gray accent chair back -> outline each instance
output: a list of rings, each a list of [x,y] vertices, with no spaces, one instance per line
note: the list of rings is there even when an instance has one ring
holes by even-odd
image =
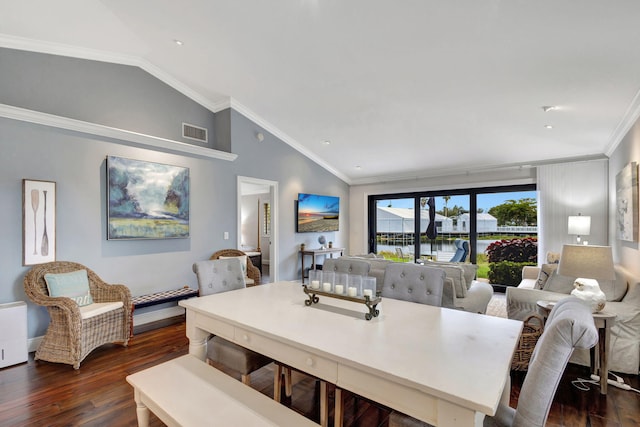
[[[193,263],[193,270],[197,277],[199,290],[199,296],[204,296],[221,292],[244,288],[246,287],[244,276],[240,260],[235,258],[201,261]]]
[[[193,264],[193,270],[197,277],[200,297],[223,292],[241,289],[246,287],[241,261],[235,258],[200,261]],[[269,358],[260,354],[217,336],[213,336],[208,339],[206,356],[210,364],[221,364],[239,373],[243,383],[250,385],[250,373],[272,362]]]
[[[421,265],[408,263],[391,263],[386,268],[381,292],[382,298],[389,298],[425,304],[435,306],[442,306],[442,300],[445,277],[445,273],[442,269],[425,267]]]
[[[495,417],[486,419],[485,426],[542,427],[544,426],[559,383],[571,355],[576,348],[587,349],[594,347],[598,341],[598,334],[593,319],[591,309],[576,297],[569,297],[558,302],[552,310],[547,320],[544,331],[537,343],[531,358],[527,374],[519,394],[517,410],[504,405],[499,406]]]
[[[332,258],[325,260],[322,271],[333,271],[333,272],[350,274],[367,276],[370,270],[370,263],[365,261],[354,259],[349,259],[337,258],[333,259]]]

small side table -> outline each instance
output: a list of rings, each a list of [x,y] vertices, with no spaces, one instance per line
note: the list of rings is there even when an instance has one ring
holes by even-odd
[[[590,362],[592,372],[598,374],[600,378],[600,394],[607,395],[608,363],[608,352],[610,345],[610,332],[611,328],[615,323],[616,315],[605,311],[592,313],[595,325],[598,330],[598,342],[597,346],[598,356],[598,368],[595,363],[596,360],[595,355],[596,347],[590,348]],[[540,309],[540,313],[546,318],[556,302],[540,300],[542,301],[537,301],[537,305]]]

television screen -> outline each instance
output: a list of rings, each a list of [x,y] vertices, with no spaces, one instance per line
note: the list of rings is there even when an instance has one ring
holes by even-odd
[[[318,195],[303,193],[299,193],[298,198],[297,232],[317,232],[338,231],[339,225],[339,197]]]

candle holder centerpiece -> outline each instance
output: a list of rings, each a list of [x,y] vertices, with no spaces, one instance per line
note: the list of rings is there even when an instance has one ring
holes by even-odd
[[[303,284],[303,291],[309,297],[305,302],[306,307],[319,302],[319,296],[324,296],[353,302],[363,304],[367,307],[368,311],[365,315],[365,319],[369,320],[379,315],[379,311],[376,306],[381,302],[382,298],[376,290],[375,278],[356,275],[336,274],[329,274],[318,271],[314,276],[313,281],[310,276],[309,285]]]

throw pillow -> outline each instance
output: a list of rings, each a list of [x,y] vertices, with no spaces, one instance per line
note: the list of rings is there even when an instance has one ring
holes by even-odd
[[[246,278],[247,274],[247,255],[242,255],[238,256],[220,256],[217,258],[222,259],[236,258],[240,259],[243,273]]]
[[[550,275],[543,288],[543,290],[553,292],[561,293],[566,294],[570,294],[574,287],[575,277],[571,277],[560,275],[556,271]]]
[[[88,305],[93,303],[90,291],[87,271],[83,269],[74,272],[53,274],[48,272],[44,277],[49,292],[49,296],[54,297],[67,297],[73,300],[80,306]]]
[[[558,264],[560,260],[560,256],[561,254],[557,252],[547,252],[547,263],[550,264]]]
[[[550,276],[554,273],[558,266],[558,264],[544,264],[540,267],[540,271],[538,276],[536,282],[534,289],[543,289]]]
[[[466,286],[467,290],[471,287],[473,281],[476,277],[478,266],[477,264],[458,262],[432,261],[428,260],[427,262],[435,265],[452,266],[457,266],[463,269],[463,273]]]
[[[452,279],[457,299],[466,297],[468,287],[467,289],[463,268],[456,263],[438,262],[427,261],[423,266],[434,268],[438,268],[444,270],[446,277]]]

